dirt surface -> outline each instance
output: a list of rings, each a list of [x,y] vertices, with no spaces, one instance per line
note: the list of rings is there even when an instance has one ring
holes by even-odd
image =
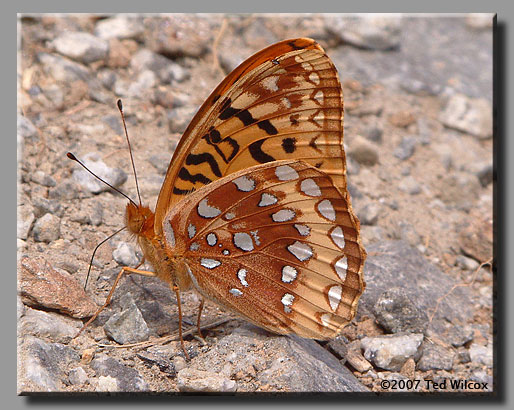
[[[395,30],[381,34],[395,46],[379,50],[349,43],[340,33],[358,29],[333,23],[345,18],[336,16],[280,17],[215,15],[204,19],[198,16],[140,17],[136,25],[125,23],[126,33],[104,39],[99,28],[105,17],[77,16],[64,17],[38,16],[21,18],[21,62],[18,73],[18,114],[23,117],[19,141],[18,257],[43,258],[54,268],[83,284],[94,247],[124,224],[125,198],[110,191],[95,194],[79,184],[72,174],[78,167],[65,156],[71,150],[79,159],[94,155],[110,168],[122,170],[127,179],[119,188],[134,199],[135,186],[115,99],[122,97],[143,201],[153,209],[171,155],[191,117],[211,91],[236,64],[267,45],[286,38],[306,36],[317,39],[338,67],[345,97],[345,143],[348,160],[348,179],[354,208],[361,221],[364,246],[400,239],[458,284],[468,284],[472,319],[463,324],[474,336],[460,347],[467,351],[473,344],[489,349],[492,345],[492,275],[490,267],[477,268],[492,257],[492,135],[474,131],[473,125],[488,120],[473,117],[468,129],[450,126],[443,118],[454,95],[465,95],[468,113],[479,98],[491,105],[492,67],[491,27],[475,27],[465,18],[403,18]],[[137,357],[134,349],[98,349],[97,344],[111,343],[102,326],[123,304],[122,297],[129,292],[150,325],[150,339],[176,332],[177,309],[174,294],[152,278],[129,277],[118,287],[113,303],[86,332],[74,341],[60,340],[81,356],[80,364],[90,381],[100,376],[103,365],[89,366],[86,349],[93,349],[95,360],[105,354],[136,371],[148,385],[141,391],[172,392],[180,390],[178,377],[179,359],[174,360],[175,370],[166,374],[159,362]],[[120,267],[112,255],[121,242],[136,243],[127,233],[121,233],[97,249],[86,294],[101,306]],[[248,352],[262,352],[261,365],[227,372],[228,379],[237,381],[239,391],[277,391],[277,387],[260,376],[276,358],[266,340],[278,338],[259,334],[257,343]],[[203,315],[204,324],[224,317],[229,321],[206,332],[205,342],[189,337],[185,343],[198,364],[224,338],[243,325],[241,321],[208,302]],[[399,374],[412,378],[449,378],[455,375],[470,380],[477,371],[491,382],[492,365],[456,359],[460,349],[449,347],[454,357],[452,368],[422,371],[409,361]],[[55,40],[69,32],[90,33],[105,40],[91,55],[65,56]],[[342,333],[348,342],[386,333],[373,317],[362,315]],[[70,372],[77,367],[76,359],[63,364],[61,391],[99,390],[92,381],[70,382]],[[381,392],[380,381],[391,372],[378,369],[360,372],[346,365],[365,387]],[[191,291],[181,299],[186,322],[195,323],[199,298]],[[18,333],[21,356],[31,351],[24,343],[28,337],[39,336],[48,342],[60,342],[44,332],[29,331]],[[31,308],[53,312],[57,309],[35,303],[29,308],[25,298],[19,312],[21,318]],[[29,378],[22,383],[22,391],[38,391],[42,387]],[[141,51],[151,51],[164,60],[153,57],[146,67]],[[160,317],[153,317],[150,305],[157,306]],[[172,351],[180,350],[176,341],[166,347]],[[71,326],[79,329],[82,322],[76,318]],[[48,213],[55,219],[40,221]]]

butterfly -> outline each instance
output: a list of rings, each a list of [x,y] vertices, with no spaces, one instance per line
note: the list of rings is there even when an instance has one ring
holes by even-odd
[[[336,68],[319,44],[312,39],[298,38],[277,43],[262,50],[245,61],[230,73],[209,96],[189,125],[175,150],[153,212],[146,206],[129,201],[126,208],[126,226],[136,237],[146,259],[153,268],[153,273],[124,266],[106,302],[123,274],[134,273],[157,277],[170,284],[177,297],[180,339],[187,357],[182,337],[180,292],[193,288],[202,296],[261,327],[277,334],[294,333],[302,337],[324,340],[335,337],[355,316],[359,298],[364,289],[363,270],[366,254],[360,239],[359,221],[352,209],[346,181],[346,167],[343,143],[343,95]],[[203,298],[198,317],[198,332],[203,304]]]

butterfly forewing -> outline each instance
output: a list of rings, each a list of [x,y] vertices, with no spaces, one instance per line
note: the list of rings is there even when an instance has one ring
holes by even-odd
[[[166,243],[168,255],[181,254],[193,284],[200,293],[264,328],[280,333],[294,332],[303,337],[322,339],[333,337],[354,317],[358,300],[364,288],[362,271],[365,255],[358,234],[359,225],[347,201],[328,174],[306,163],[299,161],[277,161],[239,171],[210,184],[191,194],[165,215],[164,222],[168,236],[173,238],[173,243]]]
[[[224,176],[250,166],[285,159],[300,159],[328,173],[336,188],[346,197],[345,160],[343,148],[343,112],[342,93],[336,69],[321,47],[311,39],[295,39],[281,42],[267,48],[248,59],[232,72],[214,91],[201,108],[184,134],[171,162],[156,207],[156,229],[158,234],[164,217],[175,204],[191,192]]]

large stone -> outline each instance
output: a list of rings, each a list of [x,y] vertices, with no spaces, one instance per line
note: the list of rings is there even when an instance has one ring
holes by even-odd
[[[33,232],[34,240],[37,242],[44,242],[49,243],[59,239],[60,235],[60,226],[61,222],[60,218],[52,214],[47,213],[37,220],[34,225]]]
[[[261,387],[253,387],[260,391],[279,392],[361,392],[368,391],[338,359],[314,341],[293,336],[288,337],[273,335],[250,324],[243,324],[230,334],[220,339],[212,349],[192,360],[188,368],[219,373],[224,372],[227,376],[238,374],[240,378],[250,377],[259,383]],[[255,390],[241,390],[245,387],[238,387],[238,392]],[[228,362],[228,369],[223,369]]]
[[[87,64],[95,61],[104,59],[107,55],[109,49],[109,45],[107,41],[94,36],[92,34],[85,32],[64,32],[51,43],[59,53],[73,59]]]
[[[378,243],[373,243],[366,248],[368,255],[364,269],[364,278],[367,285],[359,303],[359,315],[374,316],[374,306],[384,292],[393,288],[401,287],[405,294],[412,302],[418,310],[425,312],[431,318],[433,314],[435,319],[440,319],[452,323],[470,321],[473,317],[473,305],[469,303],[472,297],[468,288],[460,287],[456,288],[446,297],[447,293],[458,283],[456,279],[444,273],[437,267],[426,260],[420,252],[403,241],[386,241]]]
[[[148,391],[148,385],[138,371],[123,364],[115,359],[102,354],[94,358],[90,365],[99,377],[99,383],[97,387],[97,391],[102,392],[143,392]]]
[[[219,392],[232,393],[237,391],[237,382],[217,373],[206,371],[202,371],[190,368],[186,368],[178,372],[177,379],[178,388],[182,392]]]
[[[82,161],[91,171],[116,188],[120,187],[127,179],[127,175],[123,170],[116,168],[111,168],[101,161],[98,155],[94,153],[84,155]],[[73,172],[73,179],[89,191],[95,194],[110,190],[110,187],[97,179],[84,169],[81,167],[75,169]]]
[[[37,392],[65,392],[65,387],[67,383],[66,370],[69,365],[78,362],[79,356],[74,350],[60,343],[49,343],[35,337],[28,336],[19,347],[18,354],[18,392],[25,394]]]
[[[402,22],[401,16],[397,15],[375,14],[365,14],[351,17],[341,17],[336,19],[330,18],[329,23],[331,24],[330,29],[333,33],[339,36],[341,40],[360,47],[376,50],[386,50],[400,46]]]
[[[392,288],[381,294],[374,307],[374,312],[379,324],[390,333],[408,332],[417,333],[423,333],[428,325],[428,317],[426,313],[418,308],[401,288]]]
[[[31,306],[57,310],[76,318],[83,318],[92,316],[97,311],[97,306],[85,292],[81,284],[80,284],[66,272],[53,269],[51,265],[41,256],[33,258],[25,257],[21,259],[19,270],[19,292],[24,303]]]
[[[492,105],[485,99],[476,99],[470,98],[462,94],[456,94],[450,98],[444,110],[441,114],[439,118],[442,123],[448,127],[456,129],[463,132],[468,133],[480,138],[488,138],[492,136],[493,127],[492,116]]]
[[[393,335],[373,337],[366,337],[361,340],[361,344],[364,351],[364,357],[368,360],[373,362],[377,367],[388,370],[395,371],[399,371],[407,360],[412,357],[415,360],[419,359],[421,352],[421,347],[423,340],[423,334],[406,334],[402,335]]]

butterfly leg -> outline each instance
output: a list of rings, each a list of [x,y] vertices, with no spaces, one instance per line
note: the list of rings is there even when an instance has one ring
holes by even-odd
[[[181,344],[182,349],[185,355],[187,360],[190,360],[190,357],[185,347],[185,346],[182,333],[182,311],[181,307],[180,290],[178,286],[176,285],[172,285],[172,290],[175,292],[177,301],[179,318],[179,337]]]
[[[96,312],[84,325],[77,334],[75,338],[79,336],[83,332],[87,326],[93,322],[98,316],[110,303],[115,289],[123,275],[133,273],[139,274],[145,276],[155,277],[156,275],[154,272],[146,271],[128,267],[123,267],[117,277],[109,293],[103,306],[100,307]]]
[[[201,332],[201,328],[200,324],[201,320],[201,315],[204,305],[204,298],[202,297],[199,308],[198,313],[197,320],[197,324],[198,334],[201,339],[205,339],[204,338]]]

